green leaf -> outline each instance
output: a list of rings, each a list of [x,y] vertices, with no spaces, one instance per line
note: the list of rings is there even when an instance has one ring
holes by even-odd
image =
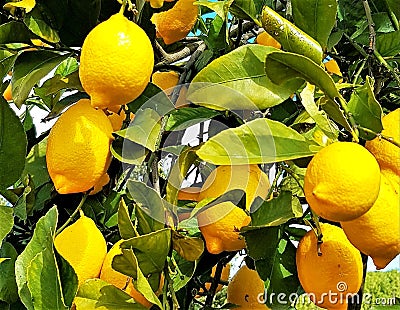
[[[342,98],[331,76],[321,67],[306,57],[296,54],[280,51],[276,51],[267,55],[266,64],[266,71],[268,75],[274,83],[280,84],[288,80],[295,78],[300,78],[316,86],[325,93],[329,100],[325,100],[323,108],[332,118],[342,124],[347,130],[351,131],[352,129],[337,102],[338,98],[342,99]]]
[[[145,220],[148,224],[151,231],[155,231],[163,228],[165,221],[165,208],[169,206],[167,202],[162,199],[158,193],[154,189],[149,187],[142,182],[137,181],[129,180],[127,184],[127,188],[128,192],[135,202],[137,206],[137,208],[147,215]],[[136,214],[137,217],[140,218],[142,215]],[[139,220],[139,225],[141,224]]]
[[[27,268],[27,280],[28,278],[27,286],[32,296],[34,309],[68,309],[64,303],[61,289],[61,285],[58,273],[58,270],[53,251],[44,250],[44,251],[37,253],[30,262]]]
[[[278,197],[262,202],[261,198],[257,197],[253,203],[250,211],[251,213],[251,222],[250,226],[244,227],[244,231],[249,230],[257,229],[263,227],[278,226],[285,223],[289,220],[293,218],[300,217],[303,215],[303,211],[298,199],[292,196],[292,192],[288,191],[281,191]],[[256,206],[257,210],[254,210],[253,206]]]
[[[120,246],[122,250],[123,255],[118,255],[113,258],[112,268],[135,279],[137,278],[136,264],[128,250],[132,250],[138,261],[141,271],[146,276],[153,273],[157,273],[163,270],[167,256],[170,251],[171,243],[171,230],[167,228],[148,234],[136,237],[123,241]]]
[[[78,90],[82,92],[84,91],[80,82],[78,70],[72,73],[64,77],[58,74],[47,80],[39,87],[35,87],[35,93],[43,98],[50,95],[54,95],[61,90],[69,89],[67,90]]]
[[[230,12],[235,16],[241,19],[247,19],[252,20],[258,23],[256,6],[253,0],[234,0],[230,8]]]
[[[372,131],[376,133],[380,133],[383,129],[382,120],[382,109],[375,97],[373,87],[373,80],[367,76],[366,80],[364,85],[359,87],[354,90],[348,103],[348,107],[354,118],[357,124]],[[360,137],[366,140],[370,140],[376,137],[375,135],[367,132],[359,128]]]
[[[173,271],[171,278],[172,278],[174,291],[176,292],[185,286],[191,279],[195,271],[197,265],[196,261],[192,262],[187,261],[179,255],[174,251],[172,254],[170,265],[170,267]]]
[[[53,207],[38,221],[32,238],[24,250],[18,257],[15,264],[15,270],[19,295],[21,300],[28,310],[35,309],[35,306],[40,304],[47,305],[47,309],[66,309],[68,308],[64,305],[60,282],[53,245],[54,234],[56,230],[58,213],[56,207]]]
[[[182,151],[179,155],[178,159],[172,167],[169,174],[167,182],[166,193],[166,200],[173,205],[177,205],[177,198],[178,192],[185,177],[190,168],[193,164],[198,158],[196,151],[199,147],[195,147],[191,148],[188,148]]]
[[[11,304],[17,301],[18,297],[18,292],[15,275],[15,261],[18,255],[18,254],[13,245],[7,242],[2,243],[2,245],[0,240],[1,247],[0,248],[0,262],[4,258],[6,259],[0,265],[0,275],[1,273],[0,282],[0,300]]]
[[[71,307],[78,289],[78,278],[72,266],[62,256],[55,252],[56,256],[57,263],[59,270],[60,277],[62,288],[62,293],[64,297],[64,301],[67,306]]]
[[[229,41],[227,38],[227,25],[226,18],[221,18],[218,14],[212,21],[208,32],[206,37],[204,37],[204,40],[208,47],[211,51],[217,51],[217,52],[225,50],[228,46]]]
[[[23,20],[24,23],[33,33],[51,43],[56,43],[60,41],[60,38],[56,30],[50,27],[46,22],[46,21],[42,15],[41,11],[37,6],[33,11],[26,15]]]
[[[336,22],[337,0],[292,0],[292,13],[295,24],[301,29],[319,42],[319,43],[324,50],[326,49],[329,37]]]
[[[10,21],[12,22],[5,23],[1,25],[0,26],[0,44],[19,43],[33,44],[32,43],[30,39],[31,39],[31,35],[29,31],[25,25],[23,23],[15,21]]]
[[[395,17],[397,17],[397,20],[400,20],[400,8],[397,0],[386,0],[385,3],[390,10],[394,13]]]
[[[59,92],[57,93],[53,96],[51,96],[51,102],[52,103],[47,106],[52,109],[51,110],[47,116],[42,120],[44,121],[48,121],[53,119],[61,115],[64,110],[71,105],[75,103],[81,99],[87,99],[91,98],[85,92],[81,92],[77,91],[79,92],[74,93],[71,95],[65,97],[60,100],[59,99],[61,93]]]
[[[13,2],[9,2],[4,5],[4,8],[8,9],[17,8],[22,8],[24,9],[26,13],[28,13],[35,7],[36,3],[36,1],[34,0],[20,0],[22,1]]]
[[[6,188],[18,180],[24,170],[27,145],[27,138],[21,121],[1,95],[0,102],[0,180],[0,188]]]
[[[163,306],[160,301],[153,291],[153,290],[149,283],[147,279],[142,272],[140,267],[139,266],[138,258],[135,256],[134,252],[130,249],[128,250],[133,259],[135,263],[135,268],[137,275],[136,281],[134,283],[135,288],[150,302],[153,304],[157,305],[161,310]]]
[[[283,82],[279,85],[272,82],[268,74],[266,74],[265,67],[271,75],[275,74],[265,62],[266,56],[277,49],[255,44],[240,47],[229,53],[220,57],[213,61],[196,75],[189,87],[187,97],[191,101],[197,104],[218,110],[240,110],[247,109],[251,110],[264,109],[281,103],[297,90],[301,85],[303,81],[295,80],[290,80]]]
[[[48,51],[28,51],[20,54],[17,58],[15,62],[12,79],[12,90],[14,103],[20,108],[26,99],[27,99],[32,88],[36,84],[58,65],[69,56],[68,54],[62,55]]]
[[[128,140],[121,137],[117,137],[112,143],[110,150],[113,156],[118,160],[123,163],[135,165],[141,165],[145,159],[149,151],[143,146]]]
[[[266,287],[265,296],[268,302],[272,301],[276,303],[276,299],[279,293],[283,294],[284,300],[287,304],[291,304],[288,299],[292,293],[296,293],[300,285],[297,275],[295,260],[296,250],[295,246],[289,241],[282,239],[282,231],[280,227],[268,227],[266,228],[248,231],[244,234],[249,256],[255,260],[256,269],[262,279],[268,283]]]
[[[61,75],[62,77],[66,77],[79,69],[79,64],[76,58],[72,57],[68,57],[70,58],[65,59],[57,68],[54,74],[57,75]]]
[[[376,37],[376,48],[380,55],[384,57],[386,57],[395,56],[400,54],[400,31],[395,31],[393,32],[392,32],[381,34]]]
[[[214,136],[204,143],[196,153],[203,160],[218,165],[258,164],[265,163],[271,163],[314,155],[320,148],[312,145],[304,139],[304,137],[294,130],[279,122],[266,119],[256,119],[238,127],[227,129]]]
[[[46,137],[44,140],[33,146],[31,150],[26,158],[26,163],[25,168],[22,175],[25,177],[28,175],[30,175],[34,183],[36,188],[37,188],[50,181],[50,177],[47,170],[46,159],[45,157],[46,153],[47,141]]]
[[[136,236],[135,229],[135,228],[131,220],[129,213],[129,211],[125,203],[124,199],[121,199],[119,204],[118,213],[118,227],[120,235],[123,239],[128,239],[132,238]]]
[[[194,261],[198,260],[204,251],[204,243],[201,238],[193,237],[188,237],[181,234],[173,230],[172,235],[172,241],[173,249],[183,258],[188,261]]]
[[[185,107],[183,108],[177,109],[171,112],[168,119],[165,129],[167,131],[174,131],[183,130],[212,118],[220,114],[220,113],[203,107],[193,108]]]
[[[99,279],[90,279],[81,285],[74,301],[78,309],[93,310],[106,310],[139,309],[148,309],[138,303],[136,303],[132,297],[123,291],[108,283]]]
[[[161,127],[160,123],[161,119],[160,115],[153,109],[147,108],[143,110],[140,110],[136,113],[134,118],[129,127],[123,130],[116,132],[118,135],[133,142],[141,145],[145,147],[154,152],[156,149],[157,141],[160,133]]]
[[[324,133],[327,137],[336,141],[337,137],[338,129],[333,126],[327,117],[325,112],[319,110],[314,100],[314,95],[315,87],[307,82],[306,86],[300,94],[301,102],[309,116],[314,120],[317,125]]]
[[[17,56],[17,54],[14,54],[5,50],[0,50],[0,76],[2,80],[3,80],[6,75],[10,72]],[[0,34],[1,32],[1,25],[0,27]]]
[[[0,224],[1,222],[0,231],[0,245],[4,239],[12,229],[14,224],[14,212],[13,208],[7,206],[1,205],[0,206]]]

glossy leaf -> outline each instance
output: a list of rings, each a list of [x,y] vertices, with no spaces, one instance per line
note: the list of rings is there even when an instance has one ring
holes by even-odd
[[[161,123],[160,125],[161,118],[158,113],[151,109],[147,108],[148,109],[141,110],[136,113],[135,117],[128,128],[115,133],[122,137],[145,147],[154,152],[156,149],[157,140],[161,129]]]
[[[388,32],[390,33],[380,34],[380,35],[376,37],[376,48],[378,52],[379,52],[381,56],[386,57],[395,56],[400,54],[400,31],[398,30],[399,31]]]
[[[17,54],[14,54],[10,52],[4,50],[0,50],[0,77],[3,79],[11,70],[17,56]],[[0,32],[1,30],[1,25],[0,27]]]
[[[1,96],[0,101],[0,188],[6,188],[18,180],[24,170],[27,145],[27,138],[22,124],[20,120],[13,110],[12,110],[7,102]]]
[[[172,233],[172,241],[173,249],[183,258],[188,261],[195,261],[200,258],[203,253],[204,249],[204,243],[201,238],[193,237],[188,237],[178,233],[174,231]]]
[[[82,92],[84,91],[80,82],[78,71],[76,71],[64,77],[60,75],[56,75],[51,78],[47,80],[39,87],[35,88],[35,93],[41,97],[50,96],[48,95],[53,95],[61,90],[67,89],[70,90],[77,90]]]
[[[121,199],[119,204],[118,213],[118,226],[120,234],[123,240],[124,239],[128,239],[132,238],[136,236],[135,229],[132,223],[131,219],[129,215],[129,211],[125,203],[124,199]]]
[[[72,266],[60,255],[56,253],[57,266],[58,266],[61,284],[62,286],[62,292],[64,299],[64,303],[69,307],[71,307],[74,301],[74,299],[78,289],[78,278]]]
[[[225,0],[214,2],[212,2],[204,0],[198,0],[197,2],[196,0],[196,5],[204,6],[210,9],[216,13],[221,19],[225,20],[228,14],[228,10],[234,0]]]
[[[34,0],[20,0],[22,1],[14,2],[9,2],[4,5],[4,8],[8,9],[15,8],[22,8],[24,9],[26,13],[28,13],[35,7],[36,3],[36,1]]]
[[[52,28],[46,21],[43,16],[39,8],[35,8],[35,9],[24,17],[23,21],[28,28],[35,34],[39,37],[44,39],[49,42],[56,43],[60,41],[59,35],[58,35],[57,31]]]
[[[282,229],[279,227],[268,227],[266,228],[248,231],[244,234],[249,256],[255,260],[256,269],[260,276],[264,281],[268,281],[269,285],[266,286],[265,295],[267,301],[271,301],[270,296],[277,298],[279,293],[284,294],[281,302],[291,303],[287,300],[292,293],[296,293],[300,284],[297,275],[295,260],[296,248],[292,243],[282,238]],[[271,300],[276,303],[276,299]]]
[[[381,120],[383,115],[381,107],[375,97],[373,87],[373,80],[369,77],[367,77],[365,84],[355,89],[352,94],[349,102],[348,107],[352,114],[357,124],[363,127],[371,130],[376,133],[380,133],[383,129],[382,121]],[[363,139],[370,140],[376,137],[374,135],[364,131],[360,128],[360,135]]]
[[[18,257],[16,261],[15,269],[19,296],[28,310],[35,309],[35,305],[48,305],[47,309],[68,309],[64,304],[63,299],[58,271],[56,265],[56,260],[53,245],[54,234],[56,230],[58,213],[56,207],[53,207],[37,222],[34,233],[32,238],[24,250]]]
[[[301,86],[302,81],[296,80],[286,80],[279,84],[272,82],[270,75],[273,76],[276,72],[265,63],[266,56],[276,50],[275,48],[258,45],[246,45],[218,58],[213,61],[196,75],[189,87],[187,97],[189,100],[197,104],[218,110],[241,110],[245,109],[252,110],[264,109],[278,104],[282,102],[286,99]],[[265,67],[270,74],[266,74]]]
[[[145,159],[149,151],[143,146],[128,140],[121,137],[117,137],[117,138],[113,140],[110,150],[113,156],[118,160],[123,163],[137,165],[141,165]]]
[[[0,238],[0,276],[0,300],[11,304],[17,301],[18,297],[18,292],[15,275],[15,261],[18,255],[18,254],[13,245],[7,242],[2,243]],[[2,262],[1,261],[2,259],[6,259]],[[1,214],[1,208],[0,211]]]
[[[263,227],[278,226],[285,223],[289,220],[296,217],[300,217],[303,215],[302,208],[297,198],[292,196],[292,192],[288,191],[282,191],[278,197],[262,202],[262,199],[258,197],[256,199],[253,203],[251,209],[251,222],[250,226],[244,227],[244,231],[249,230],[257,229]],[[256,210],[253,210],[253,206],[256,206]]]
[[[323,49],[326,49],[329,37],[336,21],[337,4],[337,0],[292,0],[292,13],[295,25],[304,31],[319,42]]]
[[[152,188],[151,188],[142,182],[137,181],[129,180],[127,184],[127,189],[129,194],[132,198],[136,204],[136,208],[143,213],[147,215],[145,218],[151,231],[156,231],[164,227],[165,219],[165,207],[169,207],[168,203],[162,199],[158,193]]]
[[[0,26],[0,44],[18,43],[22,43],[31,44],[31,35],[29,31],[25,25],[23,23],[15,21],[10,21],[12,22],[5,23],[1,25]]]
[[[78,309],[93,310],[101,309],[104,310],[113,310],[134,309],[145,310],[146,308],[140,304],[135,302],[131,296],[113,285],[99,279],[90,279],[81,285],[74,301],[76,304]]]
[[[185,286],[189,282],[193,275],[195,271],[197,265],[195,261],[194,262],[190,262],[179,256],[175,250],[172,254],[170,266],[174,272],[171,277],[173,281],[173,287],[176,292]]]
[[[256,164],[269,163],[310,156],[317,152],[319,148],[312,145],[306,141],[304,137],[294,130],[279,122],[266,119],[256,119],[238,127],[224,130],[204,143],[196,153],[203,160],[218,165]]]
[[[0,231],[0,244],[1,244],[3,240],[8,234],[12,229],[14,224],[14,213],[13,208],[8,206],[0,205],[0,224],[1,222]]]
[[[35,187],[39,187],[46,183],[50,181],[50,177],[47,168],[45,155],[46,155],[47,142],[47,138],[37,144],[33,146],[31,150],[26,158],[26,163],[25,168],[23,172],[23,176],[30,175],[35,185]]]
[[[20,108],[26,99],[27,99],[32,88],[36,84],[65,59],[68,58],[68,54],[62,55],[48,51],[27,51],[29,52],[24,52],[19,55],[15,62],[12,79],[12,90],[14,103]]]
[[[163,270],[167,256],[170,251],[171,243],[171,230],[167,228],[161,230],[129,239],[122,242],[120,246],[122,250],[123,255],[118,255],[114,257],[112,265],[114,269],[135,279],[137,278],[137,271],[135,267],[135,262],[128,250],[132,250],[138,261],[141,271],[146,276],[150,274],[160,272]]]
[[[230,12],[235,16],[241,19],[247,19],[252,20],[256,22],[258,22],[257,16],[257,12],[255,4],[253,0],[235,0],[232,4],[230,8]]]
[[[184,107],[184,108],[177,109],[170,113],[166,126],[165,130],[170,131],[183,130],[212,118],[220,114],[220,113],[203,107],[195,108],[188,108]]]

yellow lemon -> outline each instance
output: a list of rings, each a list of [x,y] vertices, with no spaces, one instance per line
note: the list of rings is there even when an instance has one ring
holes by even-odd
[[[166,71],[160,72],[162,71],[158,71],[153,73],[152,78],[152,83],[154,84],[163,90],[168,96],[171,95],[172,91],[173,91],[173,87],[177,85],[179,80],[179,76],[177,72],[173,71]]]
[[[157,34],[162,38],[165,44],[171,44],[176,42],[186,37],[195,24],[197,20],[198,13],[198,9],[197,5],[194,5],[195,0],[178,0],[172,8],[166,11],[158,13],[153,14],[151,21],[156,27]]]
[[[274,47],[278,49],[282,48],[281,47],[281,45],[278,41],[265,31],[262,32],[257,35],[255,42],[261,45]]]
[[[12,91],[12,85],[10,82],[7,87],[3,93],[3,97],[6,101],[10,101],[13,100]]]
[[[363,266],[361,256],[359,252],[349,241],[341,228],[328,224],[320,224],[321,229],[323,236],[323,242],[320,246],[321,255],[318,255],[317,240],[316,236],[313,230],[310,231],[300,240],[296,254],[296,262],[299,280],[305,292],[309,294],[312,301],[319,307],[330,309],[347,309],[347,301],[346,297],[350,294],[356,294],[361,286],[363,274]]]
[[[110,152],[109,148],[112,140],[112,127],[110,122],[103,111],[94,109],[90,104],[90,100],[84,99],[79,101],[62,114],[50,131],[47,144],[46,159],[48,171],[57,191],[61,194],[75,193],[88,191],[95,186],[99,186],[99,182],[104,184],[105,174],[110,163]]]
[[[379,192],[380,180],[380,173],[379,166],[376,160],[365,148],[358,144],[350,142],[336,142],[324,148],[315,155],[309,164],[306,171],[304,189],[307,201],[312,209],[320,216],[332,221],[346,221],[354,219],[360,216],[369,210],[377,198]]]
[[[400,252],[400,198],[399,191],[395,189],[389,180],[382,174],[379,196],[375,203],[368,212],[354,220],[341,223],[343,229],[351,243],[358,249],[365,254],[371,256],[377,269],[384,269]]]
[[[366,142],[365,147],[374,155],[378,162],[382,170],[392,170],[395,174],[400,175],[400,148],[389,142],[378,137],[374,139]],[[382,117],[382,121],[383,127],[382,135],[393,138],[397,143],[400,143],[400,108],[399,108]]]
[[[81,212],[81,217],[74,223],[67,227],[55,237],[54,244],[57,251],[74,269],[78,277],[79,285],[81,285],[85,280],[98,277],[105,257],[107,252],[106,242],[102,234],[93,221],[93,220],[85,216]]]
[[[206,242],[206,246],[208,251],[213,254],[217,254],[223,251],[234,251],[242,249],[245,247],[244,239],[240,237],[239,230],[250,223],[250,218],[245,211],[228,201],[218,204],[199,213],[197,217],[199,228]],[[246,207],[249,211],[252,202],[258,196],[265,199],[268,193],[270,186],[268,176],[255,165],[239,165],[237,166],[220,166],[213,171],[206,180],[202,188],[198,197],[200,201],[206,198],[216,198],[229,191],[235,189],[241,189],[245,191],[246,195]]]
[[[227,302],[241,306],[234,309],[269,309],[266,305],[261,302],[264,300],[264,283],[255,270],[250,269],[245,265],[243,265],[232,278],[228,285],[227,292]]]
[[[140,96],[149,83],[154,63],[154,53],[150,40],[144,31],[136,24],[130,21],[120,13],[112,16],[92,29],[85,39],[82,48],[80,62],[79,74],[82,85],[86,92],[90,95],[93,106],[104,108],[112,106],[126,104]]]

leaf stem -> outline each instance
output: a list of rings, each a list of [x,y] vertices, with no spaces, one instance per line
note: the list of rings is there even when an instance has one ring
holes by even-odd
[[[58,235],[61,231],[67,227],[69,223],[73,220],[77,213],[80,211],[88,196],[88,193],[85,193],[82,197],[80,202],[78,206],[70,216],[66,222],[56,231],[56,235]]]
[[[378,51],[374,50],[373,55],[374,53],[374,55],[381,65],[382,65],[392,74],[396,81],[398,85],[399,87],[400,85],[400,79],[399,75],[398,75],[393,67],[389,65],[386,61]]]
[[[164,269],[165,280],[166,280],[169,291],[171,294],[171,296],[173,304],[173,309],[179,309],[180,307],[175,291],[173,287],[173,282],[169,274],[169,271],[167,265]]]
[[[341,96],[339,98],[338,96],[339,103],[343,110],[350,123],[351,127],[351,132],[350,130],[354,142],[359,143],[359,139],[358,134],[357,124],[352,114],[348,108],[346,100]]]
[[[371,54],[375,51],[375,43],[376,35],[374,27],[374,23],[372,18],[371,11],[369,5],[368,0],[362,0],[363,4],[367,19],[369,31],[369,42],[368,53]]]
[[[358,126],[358,128],[379,138],[387,141],[391,143],[399,148],[400,148],[400,142],[395,140],[393,137],[385,136],[387,135],[382,135],[381,133],[377,133],[369,129],[364,127]]]
[[[388,14],[391,21],[393,25],[395,30],[398,31],[400,30],[399,23],[399,22],[395,14],[391,8],[391,6],[389,4],[388,0],[385,0],[385,2],[387,9]]]

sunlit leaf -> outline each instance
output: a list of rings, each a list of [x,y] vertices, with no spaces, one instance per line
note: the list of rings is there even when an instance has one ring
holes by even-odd
[[[3,240],[8,234],[12,229],[14,224],[14,217],[13,212],[14,214],[13,208],[6,206],[0,205],[0,223],[2,223],[0,227],[0,244],[1,244]]]
[[[127,239],[132,238],[136,236],[135,229],[132,223],[131,219],[129,215],[129,211],[125,203],[124,199],[121,199],[120,202],[118,210],[118,226],[121,238],[123,239]]]
[[[203,253],[204,249],[204,243],[201,238],[193,237],[189,237],[185,236],[173,231],[172,236],[172,244],[175,251],[182,257],[188,261],[194,261],[200,258]]]
[[[0,276],[0,300],[11,304],[17,301],[18,297],[18,292],[15,275],[15,261],[18,255],[16,250],[11,243],[5,242],[0,242]],[[1,214],[1,208],[0,211]]]
[[[28,13],[35,7],[36,3],[36,1],[34,0],[22,0],[20,1],[14,2],[10,2],[6,3],[3,7],[6,9],[17,8],[21,8],[25,9],[25,12]]]

